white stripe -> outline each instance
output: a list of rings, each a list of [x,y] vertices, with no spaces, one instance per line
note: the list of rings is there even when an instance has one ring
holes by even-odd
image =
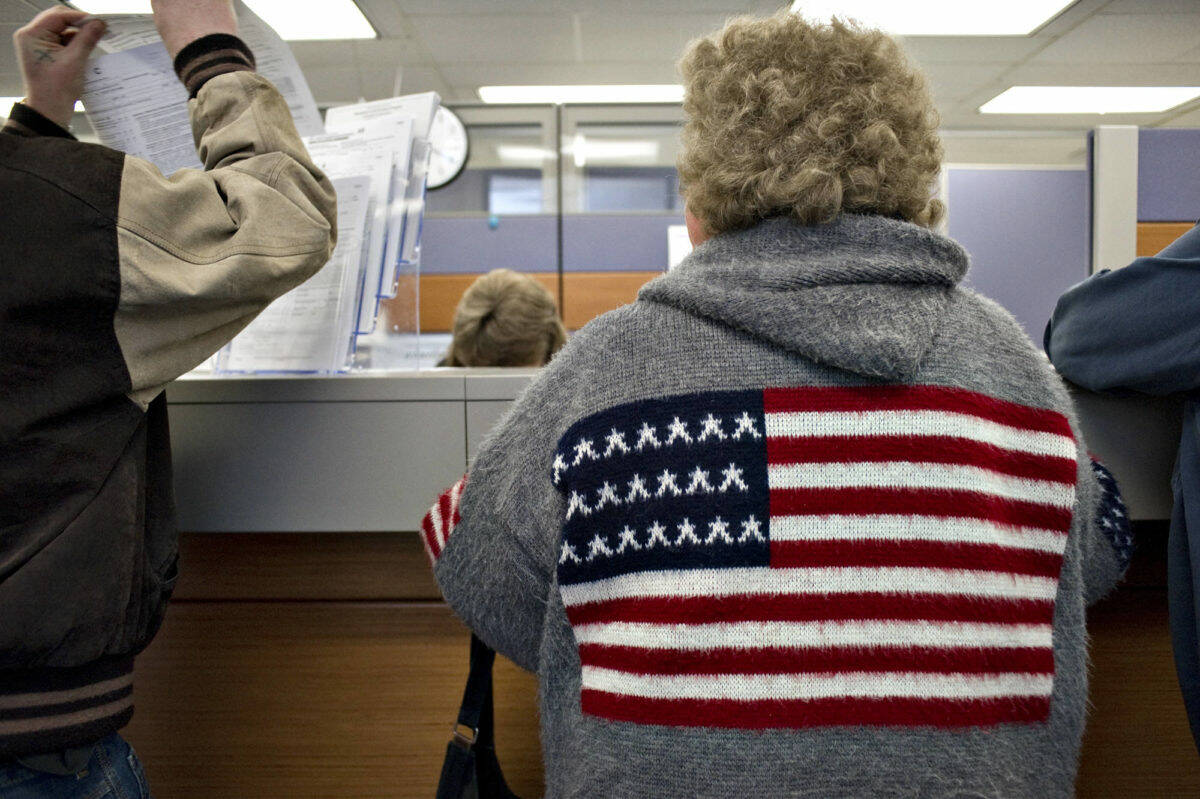
[[[813,516],[773,516],[770,521],[770,536],[772,541],[855,541],[878,540],[905,541],[936,541],[950,543],[986,544],[1063,554],[1068,537],[1066,533],[1038,528],[1007,526],[983,520],[901,515],[870,515],[866,516],[844,515]]]
[[[450,511],[450,515],[447,520],[448,534],[452,532],[454,524],[453,520],[454,516],[458,509],[462,492],[464,488],[464,482],[461,478],[452,488],[449,501]]]
[[[764,417],[768,437],[855,436],[905,435],[910,436],[930,435],[972,439],[1010,450],[1075,459],[1077,446],[1071,437],[1059,434],[1027,430],[964,414],[942,411],[809,412],[769,413]]]
[[[440,496],[430,510],[430,514],[431,522],[439,552],[444,549],[446,539],[443,534],[441,513],[440,508]]]
[[[1075,493],[1073,485],[1004,475],[991,470],[969,465],[897,462],[856,462],[852,463],[820,463],[776,464],[768,466],[769,488],[841,488],[846,487],[957,490],[989,494],[1009,499],[1066,508],[1072,507]]]
[[[568,606],[610,599],[652,597],[710,597],[749,594],[827,594],[873,592],[917,593],[1039,600],[1054,599],[1057,592],[1057,579],[997,572],[901,567],[827,567],[805,568],[738,567],[722,569],[668,570],[629,573],[586,583],[560,586],[564,604]]]
[[[981,699],[1018,696],[1049,696],[1053,689],[1053,675],[1010,673],[980,675],[889,672],[876,673],[748,675],[640,675],[600,668],[584,666],[581,685],[588,689],[656,699],[811,700],[835,697]]]
[[[574,632],[578,643],[674,650],[701,650],[715,648],[756,649],[766,647],[794,647],[819,648],[857,646],[978,647],[1051,647],[1053,627],[1049,624],[1006,624],[916,621],[826,621],[808,622],[722,622],[703,624],[661,624],[638,622],[613,622],[576,625]]]

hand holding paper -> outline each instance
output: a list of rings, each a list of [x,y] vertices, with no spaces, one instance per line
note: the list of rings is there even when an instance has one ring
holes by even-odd
[[[152,0],[151,4],[157,29],[172,61],[185,46],[206,35],[221,33],[238,36],[237,20],[231,0]]]
[[[75,102],[83,92],[85,63],[105,30],[104,22],[89,19],[85,12],[56,6],[40,13],[27,25],[16,31],[13,38],[25,90],[25,104],[65,129],[69,126]]]

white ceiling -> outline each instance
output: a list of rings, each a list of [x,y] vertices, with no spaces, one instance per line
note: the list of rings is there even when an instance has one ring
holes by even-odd
[[[728,16],[746,12],[769,13],[780,5],[774,2],[695,0],[357,0],[382,37],[373,41],[292,43],[320,105],[390,96],[399,79],[403,93],[435,89],[449,103],[477,101],[476,87],[487,84],[620,83],[676,83],[675,62],[690,39],[716,30]],[[965,147],[965,160],[985,140],[1013,144],[1009,133],[989,138],[970,131],[1028,131],[1035,164],[1070,150],[1078,155],[1078,138],[1069,135],[1104,123],[1200,127],[1200,101],[1162,114],[1091,116],[999,116],[978,114],[978,107],[1011,85],[1200,85],[1200,0],[1079,0],[1030,37],[912,37],[906,45],[928,72],[943,119],[951,161],[957,147]],[[21,93],[9,36],[46,0],[0,0],[0,95]]]

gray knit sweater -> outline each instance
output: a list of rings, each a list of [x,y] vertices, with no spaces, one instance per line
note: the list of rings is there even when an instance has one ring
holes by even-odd
[[[468,476],[440,499],[423,526],[438,582],[451,606],[486,642],[538,676],[548,797],[1070,797],[1087,706],[1086,606],[1113,588],[1127,561],[1119,496],[1096,478],[1062,384],[1007,312],[959,286],[968,262],[960,246],[923,228],[878,217],[848,215],[814,228],[779,219],[709,240],[670,273],[646,285],[635,302],[587,325],[536,379],[485,442]]]

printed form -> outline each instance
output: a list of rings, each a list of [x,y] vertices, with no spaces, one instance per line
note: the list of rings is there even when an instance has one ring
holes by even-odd
[[[371,196],[371,177],[364,175],[331,179],[338,196],[338,242],[331,258],[315,276],[273,302],[230,343],[222,354],[221,369],[244,372],[285,371],[319,373],[345,371],[350,365],[356,317],[357,288],[360,282],[364,230]]]
[[[440,98],[435,91],[331,108],[326,113],[326,130],[332,133],[361,129],[374,133],[388,132],[395,137],[394,164],[391,194],[393,207],[389,213],[390,223],[380,291],[381,296],[393,296],[399,263],[416,265],[421,222],[423,217],[425,181],[429,151],[428,140],[434,116],[440,104]],[[403,119],[412,121],[407,146],[402,145],[402,129],[397,127]]]
[[[412,119],[393,118],[377,121],[353,130],[306,138],[305,144],[314,163],[331,177],[366,174],[371,176],[371,206],[368,212],[368,227],[365,237],[363,289],[358,307],[357,333],[369,333],[373,330],[380,296],[391,296],[391,287],[394,283],[394,265],[389,273],[388,264],[394,264],[401,234],[400,230],[403,220],[402,210],[394,201],[394,180],[388,179],[400,168],[406,173],[413,125]]]
[[[203,168],[195,150],[188,114],[186,91],[175,75],[173,66],[149,15],[103,16],[110,29],[97,47],[104,52],[88,62],[82,99],[89,120],[103,144],[153,162],[167,176],[182,167]],[[286,99],[301,136],[323,133],[321,118],[306,80],[286,43],[240,1],[237,5],[240,35],[255,54],[258,72],[272,82]]]

